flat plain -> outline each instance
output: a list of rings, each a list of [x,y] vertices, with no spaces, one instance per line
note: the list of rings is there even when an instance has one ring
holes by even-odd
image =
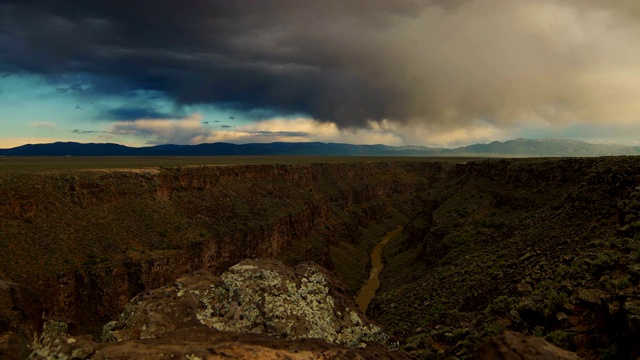
[[[365,156],[361,157],[351,156],[169,156],[155,157],[151,156],[131,157],[98,157],[88,156],[86,157],[0,157],[0,173],[10,173],[50,171],[63,170],[67,171],[80,170],[115,169],[151,169],[163,167],[204,166],[254,165],[283,164],[328,163],[389,162],[456,162],[461,163],[473,160],[480,160],[484,158],[456,157],[373,157]]]

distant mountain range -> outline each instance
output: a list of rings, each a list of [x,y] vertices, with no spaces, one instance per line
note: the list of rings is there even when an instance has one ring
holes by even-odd
[[[0,149],[0,156],[229,156],[256,155],[279,156],[287,155],[310,156],[455,156],[520,157],[582,157],[616,155],[640,155],[640,146],[596,144],[573,140],[555,139],[516,139],[503,142],[495,141],[488,144],[477,144],[456,148],[433,148],[418,146],[356,145],[348,144],[311,142],[299,143],[278,142],[272,143],[233,144],[227,143],[212,143],[196,145],[161,145],[138,148],[109,143],[94,143],[84,144],[72,142],[60,142],[45,144],[30,144],[8,149]]]

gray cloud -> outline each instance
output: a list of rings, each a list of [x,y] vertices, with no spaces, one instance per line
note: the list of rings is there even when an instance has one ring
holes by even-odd
[[[89,74],[104,86],[92,86],[96,91],[143,90],[160,92],[181,104],[209,103],[242,111],[263,111],[274,114],[305,114],[319,120],[334,122],[341,127],[369,127],[369,122],[387,119],[405,125],[418,124],[441,132],[479,120],[499,126],[509,126],[517,122],[634,121],[640,112],[637,98],[640,94],[640,29],[638,1],[570,0],[460,0],[456,1],[402,0],[334,0],[301,2],[297,0],[190,0],[188,6],[179,0],[122,2],[73,0],[67,1],[5,1],[0,6],[0,69],[16,69],[53,76],[75,73]]]
[[[103,111],[97,116],[99,119],[103,119],[119,121],[130,121],[138,119],[147,118],[156,119],[160,118],[167,119],[175,119],[185,115],[182,114],[162,112],[150,106],[122,106],[117,108],[113,108]]]
[[[96,130],[88,130],[78,129],[74,129],[70,131],[75,134],[85,134],[83,135],[90,134],[113,134],[113,132]]]
[[[254,132],[249,131],[248,134],[260,136],[270,136],[293,137],[307,137],[312,135],[314,135],[308,132],[292,131],[252,131]]]

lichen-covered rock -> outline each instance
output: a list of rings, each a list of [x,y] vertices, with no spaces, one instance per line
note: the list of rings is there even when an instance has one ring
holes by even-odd
[[[95,343],[92,339],[90,335],[84,335],[82,336],[60,336],[50,339],[34,350],[29,357],[29,359],[53,359],[59,360],[76,359],[89,359],[96,351],[100,345]]]
[[[42,344],[46,343],[60,336],[66,336],[69,332],[69,325],[66,321],[61,321],[50,319],[44,322],[42,331],[39,338],[39,342]]]
[[[317,265],[305,264],[290,268],[275,260],[245,260],[229,269],[218,278],[210,274],[200,273],[180,278],[173,287],[166,287],[139,295],[130,302],[117,322],[109,324],[103,335],[105,339],[112,338],[118,340],[156,338],[167,332],[186,327],[202,325],[218,330],[246,333],[260,333],[290,339],[316,338],[351,347],[363,347],[368,342],[386,343],[389,337],[376,325],[370,322],[357,308],[354,302],[346,295],[347,291],[339,281]]]
[[[376,344],[360,349],[347,348],[316,339],[288,340],[273,337],[262,334],[244,334],[218,331],[204,326],[188,328],[166,333],[159,338],[130,340],[106,343],[95,343],[90,336],[59,337],[31,354],[30,360],[58,359],[98,360],[133,359],[187,359],[191,360],[238,359],[303,359],[307,360],[318,359],[395,359],[402,360],[409,359],[408,355],[401,351],[392,351]]]

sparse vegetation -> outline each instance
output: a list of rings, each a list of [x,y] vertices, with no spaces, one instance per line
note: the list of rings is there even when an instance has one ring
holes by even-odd
[[[223,166],[191,167],[185,164],[167,163],[151,172],[53,171],[47,172],[1,171],[0,182],[2,206],[0,274],[11,279],[21,276],[38,285],[51,273],[57,282],[68,271],[80,269],[81,279],[110,278],[115,274],[127,278],[131,293],[172,279],[161,271],[188,271],[206,266],[218,271],[250,256],[278,257],[291,266],[311,259],[330,269],[348,285],[343,294],[353,295],[368,275],[370,250],[385,231],[405,223],[403,232],[388,243],[383,256],[382,284],[370,307],[370,315],[381,324],[413,355],[467,358],[482,341],[507,329],[539,337],[588,358],[634,358],[640,356],[640,345],[630,340],[640,336],[640,226],[640,158],[606,158],[602,159],[541,159],[495,160],[457,165],[418,162],[338,163],[311,165]],[[100,295],[118,299],[118,286],[110,283]],[[127,274],[119,265],[133,270]]]
[[[575,333],[563,330],[557,330],[547,334],[544,338],[551,343],[561,348],[568,350],[576,350],[575,337]]]
[[[511,312],[514,307],[517,303],[518,299],[516,298],[505,296],[500,296],[494,299],[493,299],[492,303],[488,306],[487,311],[490,313],[499,317],[505,316]]]
[[[430,170],[423,162],[428,160],[355,158],[258,158],[254,163],[273,163],[268,165],[215,166],[237,162],[253,162],[247,158],[195,158],[127,159],[53,158],[47,163],[41,159],[4,159],[0,166],[0,249],[0,274],[3,278],[36,284],[47,299],[49,309],[67,306],[79,306],[96,325],[104,322],[103,313],[118,313],[122,301],[148,286],[157,286],[172,281],[182,273],[205,267],[213,270],[224,269],[247,257],[278,257],[290,265],[312,260],[333,271],[349,285],[348,293],[355,294],[368,276],[370,251],[383,233],[407,222],[418,204],[416,194],[424,189]],[[55,303],[56,291],[63,291],[56,281],[67,278],[86,282],[82,303]],[[127,166],[152,165],[159,160],[163,166],[139,170],[121,169]],[[100,287],[108,282],[111,293],[103,299]],[[189,166],[186,160],[204,163],[210,161],[214,166]],[[97,166],[120,169],[113,171],[82,169]]]
[[[638,335],[633,318],[640,313],[637,285],[640,281],[639,231],[634,225],[640,217],[640,199],[636,193],[640,183],[640,158],[610,158],[605,159],[556,159],[498,160],[472,164],[447,180],[432,187],[424,201],[423,211],[408,224],[404,241],[387,249],[388,271],[382,273],[382,288],[375,302],[374,318],[396,330],[394,336],[420,338],[423,345],[435,342],[442,327],[466,329],[481,335],[465,338],[466,353],[472,353],[474,347],[488,337],[506,329],[540,337],[565,349],[574,350],[586,358],[638,357],[640,348],[635,342],[618,343],[615,349],[610,348],[616,341]],[[446,356],[459,357],[461,343],[441,349]],[[436,316],[430,313],[427,322],[424,315],[434,304],[441,304]],[[470,315],[466,317],[448,316],[456,312]],[[421,349],[414,349],[413,354],[421,357]]]
[[[439,303],[435,305],[430,307],[429,307],[419,324],[423,326],[428,325],[429,325],[435,320],[446,310],[445,306]]]

